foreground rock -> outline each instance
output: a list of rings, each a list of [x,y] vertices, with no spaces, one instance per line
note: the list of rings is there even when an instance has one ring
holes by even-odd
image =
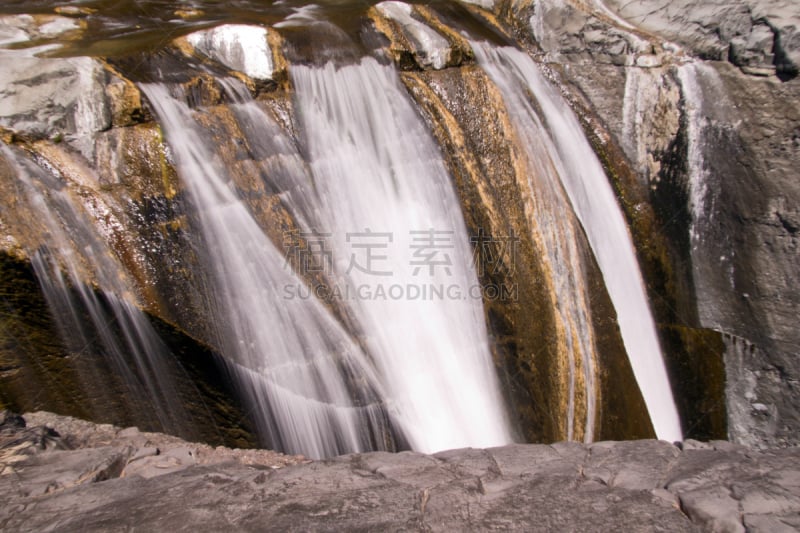
[[[359,529],[449,531],[470,529],[607,531],[613,528],[640,531],[789,531],[800,526],[800,451],[796,448],[757,452],[723,442],[704,444],[688,441],[681,448],[659,441],[605,442],[593,444],[515,445],[485,450],[463,449],[428,456],[411,452],[357,454],[314,463],[266,451],[213,449],[167,436],[94,424],[47,413],[34,413],[21,418],[4,414],[0,430],[0,484],[3,496],[0,529],[12,531],[223,530],[342,530]]]

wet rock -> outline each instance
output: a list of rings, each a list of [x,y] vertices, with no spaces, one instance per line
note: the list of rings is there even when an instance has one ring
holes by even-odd
[[[413,10],[412,6],[403,2],[395,1],[387,1],[376,4],[376,9],[385,17],[399,25],[409,45],[410,51],[417,59],[421,66],[433,68],[438,70],[443,68],[447,65],[450,54],[449,42],[442,36],[412,16]]]
[[[371,12],[377,29],[389,39],[390,43],[388,53],[401,68],[415,67],[421,69],[429,69],[440,70],[447,67],[460,65],[465,58],[472,57],[472,53],[465,41],[454,32],[438,23],[425,8],[416,7],[401,1],[390,0],[378,3]]]
[[[800,338],[796,324],[800,301],[796,288],[800,279],[797,269],[797,236],[781,220],[782,213],[794,211],[785,207],[800,202],[800,189],[795,178],[800,152],[792,147],[800,119],[800,111],[794,106],[775,108],[776,101],[793,101],[800,97],[800,87],[796,82],[780,83],[774,80],[744,76],[728,65],[719,64],[699,70],[697,78],[705,116],[694,129],[700,163],[690,160],[694,187],[697,192],[692,259],[700,322],[725,334],[728,404],[734,413],[732,438],[754,446],[758,440],[764,445],[800,442],[796,429],[800,420],[800,396],[796,385],[800,376],[799,346]]]
[[[109,81],[105,87],[105,91],[109,106],[109,111],[111,115],[111,126],[116,127],[127,127],[143,121],[145,116],[142,104],[141,94],[137,87],[131,82],[117,75],[111,74]]]
[[[97,10],[89,7],[81,6],[58,6],[53,9],[58,14],[71,17],[81,17],[90,15],[96,12]]]
[[[198,9],[191,8],[189,9],[179,9],[175,10],[174,14],[180,18],[188,20],[197,18],[201,17],[204,13],[203,11]]]
[[[527,177],[536,170],[525,171],[524,149],[510,126],[511,120],[496,89],[476,66],[457,69],[403,73],[403,79],[420,107],[430,118],[434,133],[442,146],[460,196],[467,225],[476,237],[512,235],[520,237],[511,257],[501,241],[496,251],[484,249],[492,268],[480,269],[481,283],[518,289],[518,298],[484,301],[489,327],[496,339],[495,360],[505,368],[500,374],[515,414],[529,442],[553,442],[567,437],[566,416],[547,415],[566,412],[566,380],[558,380],[568,373],[566,344],[558,336],[553,309],[547,303],[558,299],[551,291],[554,285],[545,281],[551,276],[542,260],[544,254],[540,230],[534,225],[537,192]],[[619,386],[633,378],[613,318],[602,324],[598,319],[594,332],[601,332],[601,367],[610,369],[607,375],[615,377],[613,383],[600,379],[602,404],[594,438],[647,437],[653,432],[644,413],[643,403],[636,387]],[[592,317],[613,317],[603,284],[599,282],[592,297]],[[613,405],[625,404],[626,417],[613,416],[621,411]],[[580,419],[581,402],[577,402],[576,420]],[[507,269],[500,265],[514,265]]]
[[[463,0],[465,3],[475,5],[482,8],[486,10],[492,10],[495,5],[495,0]]]
[[[508,23],[533,36],[568,84],[577,87],[575,101],[588,100],[586,105],[609,132],[613,144],[620,144],[636,172],[637,183],[616,179],[626,205],[635,197],[640,206],[627,212],[636,236],[636,215],[652,206],[654,221],[638,245],[645,258],[650,253],[660,265],[653,269],[644,265],[651,282],[664,275],[666,292],[655,300],[672,302],[655,313],[668,328],[693,342],[695,355],[709,361],[718,350],[714,335],[725,342],[720,351],[725,363],[725,398],[703,400],[705,412],[716,419],[726,408],[730,439],[752,446],[797,444],[800,410],[797,315],[798,311],[797,236],[794,223],[798,194],[796,170],[800,161],[797,106],[776,104],[800,99],[796,81],[780,82],[773,73],[789,79],[788,61],[796,47],[797,11],[787,2],[673,2],[650,0],[624,2],[613,0],[604,11],[598,3],[568,2],[514,2]],[[616,61],[601,44],[595,52],[586,39],[609,44],[619,34],[629,43],[651,43],[654,52],[625,51]],[[686,84],[687,61],[697,66],[700,80],[695,87],[702,104]],[[690,148],[688,118],[698,116],[701,141]],[[703,201],[690,200],[691,189],[702,189]],[[686,325],[705,335],[687,335]],[[666,246],[653,255],[661,238]],[[715,378],[708,388],[716,389],[720,381]],[[586,128],[591,136],[598,127],[594,125]]]
[[[168,165],[160,131],[154,123],[148,123],[125,128],[114,128],[97,136],[95,148],[95,164],[100,182],[105,185],[123,184],[131,197],[164,195],[170,197],[176,193],[174,172]]]
[[[24,418],[10,411],[4,410],[0,412],[0,431],[14,430],[18,428],[25,428],[26,424]]]
[[[21,15],[0,16],[0,45],[15,44],[41,40],[45,41],[49,39],[60,38],[67,40],[78,37],[85,26],[81,21],[62,16],[46,15],[31,15],[23,14]],[[34,50],[42,51],[53,48],[51,46],[40,46]]]

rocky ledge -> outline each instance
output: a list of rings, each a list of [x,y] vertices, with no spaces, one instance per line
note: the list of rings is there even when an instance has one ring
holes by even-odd
[[[725,442],[701,443],[689,440],[678,446],[658,441],[601,442],[593,444],[513,445],[484,450],[464,449],[426,455],[411,452],[355,454],[318,462],[262,450],[234,450],[189,443],[170,436],[95,424],[39,411],[22,417],[6,413],[0,414],[0,530],[6,531],[353,530],[441,530],[606,531],[621,528],[628,531],[794,531],[800,527],[800,448],[755,451]]]

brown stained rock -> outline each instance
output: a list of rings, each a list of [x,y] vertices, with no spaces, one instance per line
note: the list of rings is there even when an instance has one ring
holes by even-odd
[[[402,75],[414,98],[427,115],[433,131],[442,146],[459,192],[468,227],[473,235],[503,236],[514,235],[520,237],[515,257],[505,256],[510,250],[501,246],[481,258],[488,268],[479,272],[481,283],[516,287],[518,299],[513,301],[487,299],[484,303],[488,323],[498,341],[495,360],[506,366],[501,372],[519,421],[528,439],[535,441],[550,441],[567,436],[565,427],[567,359],[553,313],[555,297],[547,268],[541,261],[541,243],[537,241],[536,213],[537,191],[531,191],[527,177],[530,172],[520,155],[524,148],[519,146],[496,90],[480,70],[467,67],[458,70]],[[613,310],[586,241],[581,242],[587,268],[599,362],[598,419],[595,436],[610,438],[622,436],[645,437],[652,435],[648,417],[631,372],[613,317]],[[576,421],[585,416],[585,390],[580,376],[577,380]],[[489,257],[502,257],[505,264],[499,269],[497,263],[489,264]],[[576,439],[582,438],[580,424],[576,424]],[[583,375],[579,366],[575,374]]]
[[[179,185],[174,167],[168,163],[161,131],[157,124],[150,122],[123,128],[114,128],[99,135],[96,142],[96,150],[95,167],[101,184],[112,188],[118,184],[121,194],[124,189],[125,195],[138,201],[146,197],[162,196],[170,200],[177,194]]]
[[[423,6],[411,6],[408,15],[410,19],[407,24],[402,20],[397,20],[384,11],[381,4],[367,10],[367,14],[376,30],[385,36],[389,43],[386,48],[389,55],[401,70],[419,70],[434,69],[439,70],[446,67],[456,67],[464,65],[474,57],[470,47],[463,37],[440,21],[433,10]],[[443,54],[444,50],[433,50],[431,42],[423,42],[414,34],[415,30],[429,33],[447,44],[446,57],[437,61],[431,56],[435,52]],[[389,9],[397,9],[388,1]],[[416,30],[408,25],[417,26]]]
[[[112,127],[127,127],[143,121],[144,117],[144,113],[142,105],[141,94],[134,84],[128,80],[120,78],[113,75],[105,89],[109,104],[111,116],[111,123]]]
[[[517,419],[527,438],[536,441],[556,440],[566,435],[565,397],[559,369],[561,361],[550,302],[553,297],[529,222],[531,196],[515,167],[518,163],[510,145],[503,140],[511,134],[508,118],[498,105],[499,96],[490,90],[488,81],[479,69],[469,68],[438,73],[405,74],[403,79],[416,101],[426,113],[434,134],[445,149],[446,159],[454,178],[470,235],[488,237],[493,250],[479,250],[485,268],[478,271],[480,283],[517,288],[517,298],[484,303],[488,324],[497,341],[495,360]],[[501,240],[513,236],[520,238],[515,253],[510,243]],[[468,110],[459,105],[467,101],[478,104]]]
[[[504,2],[498,7],[506,24],[515,28],[520,39],[535,37],[566,83],[576,86],[586,130],[614,179],[638,248],[670,364],[673,383],[685,389],[676,394],[688,434],[702,438],[726,436],[726,424],[733,439],[753,446],[796,443],[800,408],[795,383],[800,372],[797,361],[797,233],[794,221],[798,195],[795,176],[800,159],[797,106],[785,103],[797,101],[798,13],[791,3],[755,0],[705,2],[652,0],[627,2],[612,0],[605,5],[634,28],[601,14],[594,3]],[[677,67],[689,60],[701,66],[706,74],[700,78],[704,168],[708,171],[704,209],[709,223],[693,228],[699,242],[690,243],[688,116],[692,103],[680,83]],[[594,58],[614,36],[645,39],[656,52],[639,51],[622,67]],[[662,66],[638,62],[656,53]],[[726,376],[706,364],[718,367],[724,352]],[[719,387],[727,378],[726,398],[720,398]],[[605,140],[592,132],[605,129],[609,134]],[[697,380],[708,377],[708,386],[697,386]],[[720,351],[720,332],[727,346]],[[545,23],[537,31],[537,19]]]
[[[205,110],[197,115],[199,122],[206,127],[216,141],[216,149],[220,156],[239,193],[251,209],[256,219],[278,248],[282,248],[287,234],[297,227],[290,214],[280,203],[279,194],[282,190],[280,176],[283,165],[293,164],[302,169],[306,165],[297,155],[276,153],[272,154],[259,153],[259,146],[250,146],[244,133],[240,130],[236,115],[229,106],[217,106]],[[263,104],[262,109],[269,114],[269,104]]]

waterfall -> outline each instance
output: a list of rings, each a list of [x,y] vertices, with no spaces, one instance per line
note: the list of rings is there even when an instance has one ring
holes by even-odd
[[[284,256],[269,239],[229,184],[224,169],[216,162],[211,144],[185,104],[171,96],[167,87],[159,84],[146,84],[141,87],[158,114],[181,177],[186,184],[202,228],[206,260],[212,272],[211,312],[223,350],[255,413],[260,432],[268,437],[271,445],[286,451],[318,458],[384,447],[388,426],[380,399],[380,382],[360,348],[320,301],[314,298],[283,298],[286,287],[302,286],[303,282],[285,267]],[[360,390],[352,391],[348,385],[348,380],[359,382]]]
[[[291,70],[302,134],[311,165],[314,224],[332,234],[334,277],[347,287],[367,287],[371,297],[348,301],[355,319],[367,334],[366,344],[413,449],[429,452],[465,446],[484,447],[505,444],[511,439],[491,358],[477,277],[460,205],[438,149],[401,84],[393,67],[381,65],[373,58],[364,58],[357,64],[337,67],[330,63],[320,69],[297,65]],[[445,288],[444,298],[413,298],[411,292]],[[363,269],[367,247],[377,245],[373,255],[387,258]],[[375,296],[384,287],[390,294],[395,286],[401,297],[384,299]]]
[[[575,431],[576,391],[578,378],[582,380],[585,389],[586,413],[583,428],[584,441],[589,442],[593,439],[597,407],[595,342],[582,255],[577,245],[582,229],[569,209],[563,209],[570,203],[560,184],[558,170],[552,158],[542,126],[524,92],[508,90],[503,95],[521,143],[520,148],[534,205],[531,223],[535,228],[534,238],[540,242],[547,257],[546,264],[557,300],[554,304],[558,324],[556,330],[568,358],[567,439],[573,440]],[[495,71],[495,75],[506,75]]]
[[[383,406],[412,449],[429,452],[468,446],[483,447],[509,443],[511,436],[490,354],[480,290],[460,205],[436,146],[405,92],[393,68],[366,57],[355,65],[291,68],[302,144],[296,148],[267,113],[231,82],[223,83],[239,103],[232,107],[255,160],[265,161],[262,172],[295,218],[303,235],[315,237],[331,288],[325,296],[308,290],[301,277],[287,270],[284,260],[227,184],[224,170],[210,162],[214,156],[186,106],[173,99],[162,85],[142,86],[156,109],[202,222],[207,247],[212,248],[220,322],[228,324],[238,342],[225,351],[245,370],[239,378],[260,381],[270,394],[257,402],[274,422],[276,434],[297,431],[289,448],[317,457],[366,449],[370,443],[359,435],[367,429],[374,447],[386,429],[376,423],[387,416],[348,403],[347,373],[362,377],[376,410]],[[326,305],[343,308],[353,331],[345,331]],[[310,409],[326,407],[324,424]]]
[[[174,358],[137,305],[135,293],[122,266],[105,240],[61,177],[21,156],[3,144],[2,154],[15,170],[23,198],[37,218],[30,224],[37,224],[45,240],[36,250],[28,250],[37,279],[58,326],[63,341],[77,360],[78,371],[86,381],[86,390],[100,386],[100,382],[85,373],[91,372],[91,364],[82,364],[81,359],[89,352],[99,352],[121,380],[127,391],[127,401],[134,417],[143,420],[158,420],[162,430],[191,436],[188,418],[168,371],[167,362]],[[96,285],[96,289],[87,284],[91,281]]]
[[[726,165],[738,165],[731,159],[738,149],[736,142],[738,123],[730,120],[736,113],[723,81],[714,67],[703,62],[690,62],[679,66],[678,73],[684,106],[687,143],[686,160],[688,203],[691,216],[689,232],[692,263],[692,279],[697,299],[697,307],[700,323],[705,327],[718,330],[727,329],[724,324],[736,319],[723,317],[738,306],[736,302],[742,289],[737,286],[736,266],[739,247],[735,237],[726,226],[726,216],[720,205],[727,201],[728,190],[722,177],[727,175]]]
[[[616,198],[600,163],[584,135],[577,118],[557,90],[546,80],[533,60],[521,51],[510,47],[494,48],[484,43],[472,43],[478,62],[500,89],[518,129],[534,128],[542,143],[530,146],[532,150],[543,146],[545,152],[532,154],[532,158],[547,159],[555,165],[560,182],[566,192],[575,213],[582,225],[601,271],[610,297],[616,311],[621,334],[636,378],[658,437],[670,441],[682,440],[682,432],[640,271],[631,237]],[[525,101],[527,91],[535,97],[538,107],[519,104]]]

